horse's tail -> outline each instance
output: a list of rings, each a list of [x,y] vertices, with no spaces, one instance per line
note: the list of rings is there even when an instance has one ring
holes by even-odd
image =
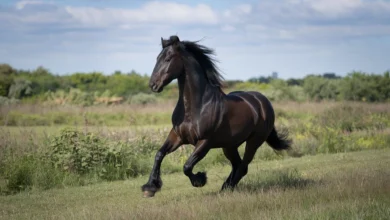
[[[271,132],[266,141],[270,147],[271,146],[274,150],[280,151],[283,150],[287,150],[291,148],[292,140],[288,138],[288,133],[287,129],[281,130],[278,133],[274,127]]]

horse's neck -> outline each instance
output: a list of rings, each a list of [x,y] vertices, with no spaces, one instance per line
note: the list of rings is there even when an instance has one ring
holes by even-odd
[[[185,116],[186,119],[189,120],[199,116],[202,106],[206,100],[205,100],[204,96],[207,90],[209,90],[210,85],[207,82],[206,78],[200,74],[189,72],[191,73],[186,73],[181,76],[178,80],[179,86],[179,103],[182,103]]]

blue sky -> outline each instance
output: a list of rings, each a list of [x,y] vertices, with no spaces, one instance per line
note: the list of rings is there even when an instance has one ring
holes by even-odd
[[[0,6],[0,62],[7,63],[19,69],[34,69],[41,65],[58,74],[66,74],[78,71],[84,72],[99,71],[109,74],[117,70],[128,72],[132,70],[149,75],[153,68],[156,57],[161,49],[160,38],[176,34],[183,40],[199,40],[204,38],[200,43],[215,49],[220,68],[223,72],[226,79],[247,79],[254,76],[269,75],[275,70],[281,78],[299,78],[312,73],[334,72],[342,76],[353,70],[380,73],[390,69],[390,1],[382,0],[244,0],[178,0],[174,1],[120,0],[58,0],[24,1],[2,0]]]

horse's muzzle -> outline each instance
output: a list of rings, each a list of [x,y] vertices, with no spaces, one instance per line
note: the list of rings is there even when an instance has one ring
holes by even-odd
[[[162,83],[159,83],[151,82],[150,81],[149,86],[153,92],[159,93],[160,92],[163,90],[162,85]]]

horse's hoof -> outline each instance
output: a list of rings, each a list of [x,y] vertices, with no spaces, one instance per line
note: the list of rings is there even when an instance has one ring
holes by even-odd
[[[143,197],[146,198],[154,197],[155,193],[156,192],[150,191],[144,191],[143,193]]]
[[[195,187],[203,187],[207,182],[207,176],[205,172],[199,172],[193,176],[191,180],[192,185]]]

